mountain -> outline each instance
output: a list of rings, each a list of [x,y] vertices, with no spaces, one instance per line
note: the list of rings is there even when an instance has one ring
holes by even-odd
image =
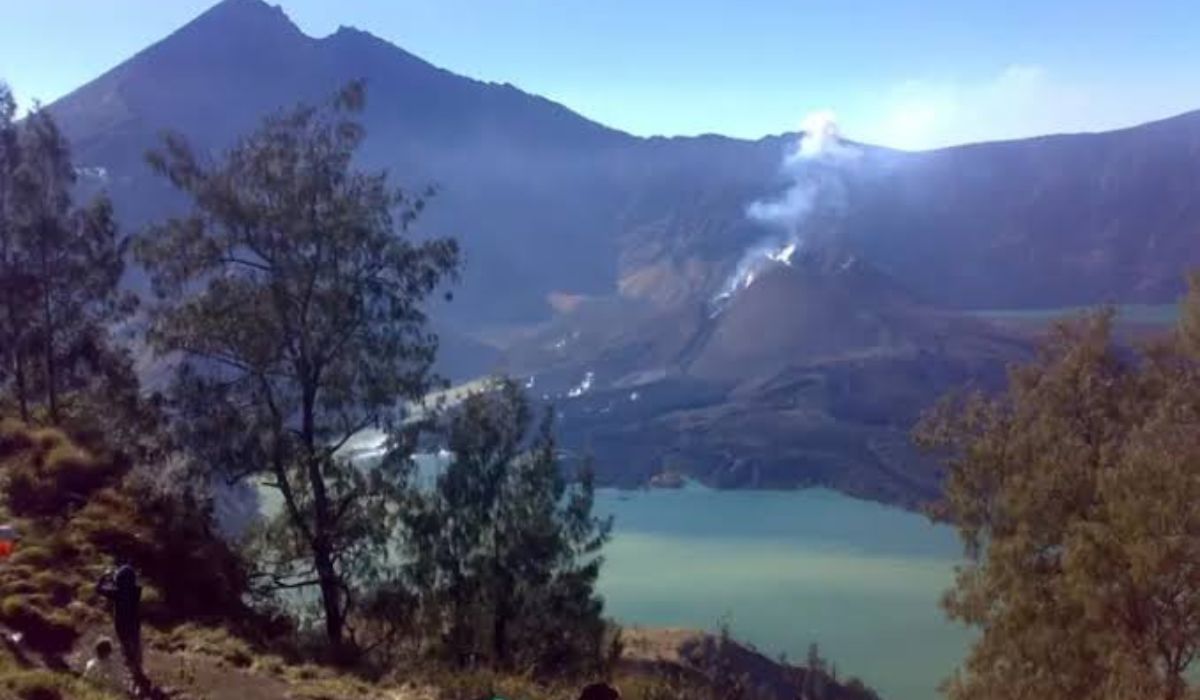
[[[84,166],[102,169],[128,223],[136,225],[178,204],[142,165],[142,155],[165,129],[177,130],[210,150],[226,145],[268,112],[301,100],[319,100],[350,79],[365,78],[370,88],[365,165],[388,167],[402,183],[443,185],[442,199],[430,209],[426,230],[461,235],[475,264],[469,266],[456,315],[476,321],[504,322],[543,319],[550,315],[549,293],[622,294],[663,304],[716,288],[745,248],[764,233],[743,215],[746,204],[780,187],[777,167],[794,134],[749,141],[714,136],[642,139],[602,126],[549,101],[507,85],[479,82],[444,71],[366,32],[345,28],[321,39],[306,36],[278,9],[258,0],[224,0],[189,24],[52,105]],[[1171,302],[1181,289],[1180,271],[1200,262],[1200,111],[1130,129],[1108,133],[1053,136],[909,153],[869,147],[870,173],[853,184],[843,232],[872,263],[930,302],[962,308],[1053,307],[1106,301]]]
[[[203,150],[217,152],[274,109],[322,99],[351,79],[366,78],[369,91],[362,165],[387,168],[405,186],[439,185],[439,193],[418,226],[418,235],[454,234],[466,250],[466,269],[453,303],[435,308],[435,324],[448,350],[441,369],[457,379],[500,368],[526,379],[533,393],[559,405],[566,446],[595,453],[608,480],[633,484],[671,464],[718,485],[828,484],[874,498],[909,503],[937,490],[937,471],[910,452],[905,435],[916,413],[942,391],[963,381],[991,382],[1027,350],[1024,340],[956,311],[1175,300],[1186,268],[1200,263],[1200,112],[1111,133],[1054,136],[909,153],[855,144],[856,165],[840,175],[834,211],[792,264],[774,263],[731,299],[713,305],[752,250],[780,234],[747,216],[747,204],[783,194],[797,184],[781,163],[800,135],[787,133],[750,142],[713,135],[690,138],[640,138],[612,129],[511,85],[481,82],[442,70],[366,32],[345,28],[323,38],[307,37],[278,9],[258,0],[225,0],[177,31],[52,105],[92,185],[109,189],[127,229],[176,211],[185,203],[144,166],[143,154],[166,128],[182,132]]]
[[[143,155],[166,129],[181,132],[203,149],[221,149],[271,111],[302,101],[320,101],[351,79],[366,78],[370,92],[365,121],[371,136],[364,150],[364,166],[389,168],[400,182],[415,188],[438,183],[444,189],[422,230],[461,236],[471,259],[459,303],[451,311],[468,317],[511,320],[532,317],[544,311],[544,290],[565,287],[599,292],[611,288],[612,270],[590,263],[614,256],[603,232],[610,226],[616,208],[601,180],[612,173],[594,172],[587,164],[620,150],[631,138],[585,120],[548,101],[522,93],[511,86],[480,83],[444,72],[366,33],[346,28],[320,40],[307,37],[278,9],[255,0],[226,0],[178,31],[51,106],[73,143],[79,164],[102,169],[122,215],[133,226],[172,211],[180,202],[143,164]]]
[[[957,308],[1040,308],[1114,302],[1174,302],[1182,290],[1182,272],[1200,262],[1200,111],[1114,132],[1055,136],[896,155],[896,164],[879,177],[870,195],[855,209],[847,227],[868,257],[930,299]]]
[[[668,311],[640,312],[601,301],[585,302],[509,346],[508,357],[515,374],[529,377],[530,390],[556,406],[560,439],[567,448],[600,457],[595,467],[603,481],[631,487],[647,483],[661,471],[680,471],[719,487],[783,488],[823,484],[860,497],[913,506],[937,495],[941,476],[937,466],[910,446],[907,432],[923,410],[940,395],[960,385],[1000,386],[1007,362],[1028,356],[1028,344],[1016,335],[956,313],[948,313],[918,301],[867,262],[800,254],[789,264],[774,264],[719,312],[707,303],[677,306]]]

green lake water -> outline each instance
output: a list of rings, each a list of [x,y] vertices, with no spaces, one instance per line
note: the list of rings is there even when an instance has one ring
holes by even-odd
[[[1077,306],[1037,309],[1002,309],[980,310],[965,312],[970,315],[989,320],[1047,322],[1060,319],[1077,317],[1098,310],[1100,306]],[[1179,304],[1124,304],[1114,306],[1118,319],[1126,322],[1159,325],[1173,324],[1178,320],[1180,309]]]
[[[719,491],[692,487],[627,493],[602,489],[597,509],[616,518],[614,536],[606,551],[600,586],[608,614],[628,625],[693,627],[712,630],[725,617],[736,637],[751,643],[768,656],[802,660],[810,642],[818,642],[823,656],[836,663],[842,677],[857,675],[888,700],[933,700],[937,686],[964,657],[971,634],[946,620],[937,602],[950,583],[961,550],[954,533],[915,514],[849,498],[827,490],[781,491]]]

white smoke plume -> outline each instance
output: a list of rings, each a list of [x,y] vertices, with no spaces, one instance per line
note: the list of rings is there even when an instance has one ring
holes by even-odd
[[[802,133],[785,155],[780,167],[781,174],[790,182],[787,189],[776,197],[754,201],[745,208],[747,217],[773,231],[749,249],[713,301],[717,312],[739,291],[751,285],[763,270],[774,264],[791,265],[796,253],[804,249],[806,242],[805,225],[817,207],[840,207],[844,196],[842,181],[845,169],[851,166],[861,154],[860,150],[842,139],[835,116],[831,111],[823,110],[808,115],[802,122]]]
[[[754,201],[747,208],[747,215],[755,221],[780,228],[791,237],[799,238],[799,231],[821,196],[825,194],[837,170],[858,158],[860,151],[842,140],[835,115],[831,111],[826,110],[809,114],[802,123],[802,132],[792,148],[787,152],[781,165],[781,173],[790,180],[790,187],[778,198]]]

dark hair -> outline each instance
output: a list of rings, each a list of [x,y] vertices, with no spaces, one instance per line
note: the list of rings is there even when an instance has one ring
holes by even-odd
[[[118,567],[115,573],[114,583],[120,588],[131,587],[135,585],[137,580],[136,573],[132,566],[125,564]]]

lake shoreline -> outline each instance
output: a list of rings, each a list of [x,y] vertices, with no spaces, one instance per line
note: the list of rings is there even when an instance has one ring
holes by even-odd
[[[597,514],[615,516],[614,536],[606,548],[598,589],[606,602],[606,613],[620,623],[641,627],[677,627],[714,630],[727,623],[733,636],[773,656],[801,659],[812,642],[847,675],[857,675],[886,698],[897,700],[934,700],[938,684],[963,660],[971,634],[946,618],[939,605],[942,593],[953,584],[954,567],[962,562],[962,547],[954,530],[906,510],[850,497],[827,488],[787,490],[711,489],[694,482],[680,489],[597,490]],[[905,642],[915,637],[924,640],[921,646]]]

